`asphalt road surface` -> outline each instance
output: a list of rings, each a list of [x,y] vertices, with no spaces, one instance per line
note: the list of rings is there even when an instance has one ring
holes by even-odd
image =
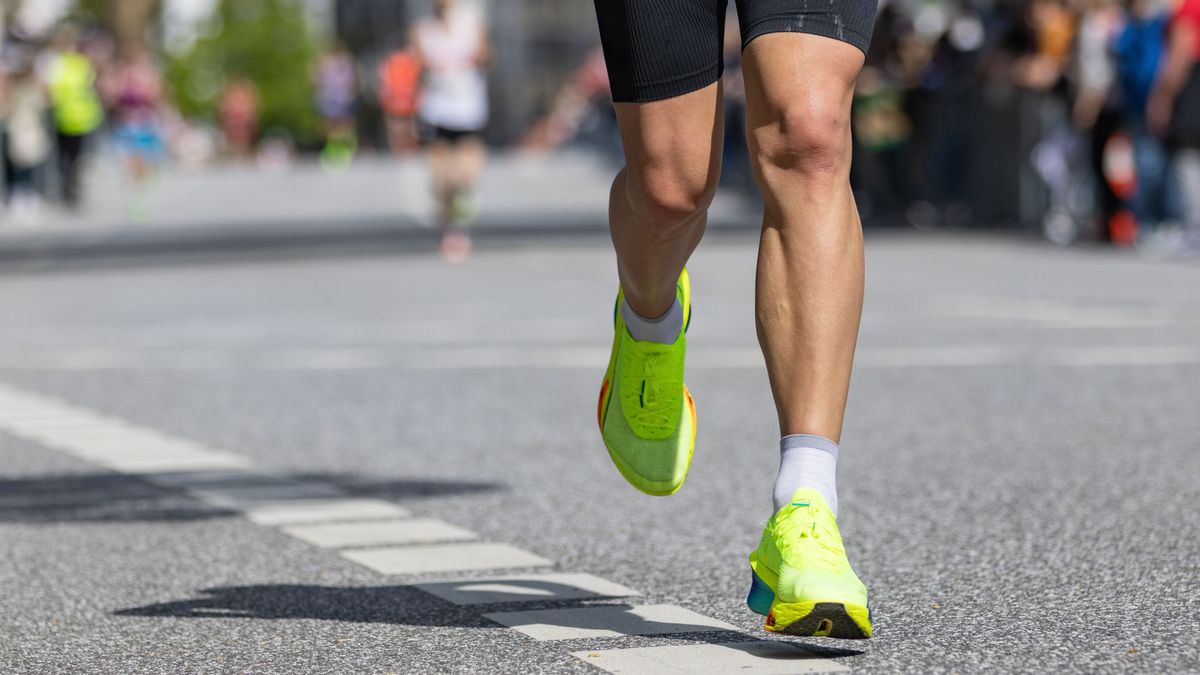
[[[704,243],[691,265],[696,297],[688,375],[701,427],[692,473],[680,494],[649,498],[627,486],[610,464],[595,427],[595,398],[608,350],[614,284],[612,253],[601,239],[484,249],[465,267],[449,267],[426,255],[357,256],[6,272],[0,275],[0,672],[657,672],[1115,672],[1196,672],[1200,663],[1200,265],[1136,259],[1126,254],[990,240],[883,237],[868,243],[868,298],[840,466],[841,525],[852,560],[871,592],[877,636],[866,643],[768,636],[743,604],[750,577],[745,559],[768,515],[778,447],[775,417],[752,326],[753,240],[727,236]]]

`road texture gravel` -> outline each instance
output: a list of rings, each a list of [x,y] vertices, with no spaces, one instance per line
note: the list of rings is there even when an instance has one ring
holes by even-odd
[[[0,672],[86,672],[596,672],[571,651],[776,639],[744,608],[749,553],[768,514],[778,431],[753,328],[753,238],[729,235],[704,243],[691,265],[696,297],[688,381],[697,401],[701,429],[691,476],[678,496],[652,499],[629,488],[611,466],[594,426],[595,398],[611,334],[613,255],[604,240],[585,237],[552,245],[483,247],[468,266],[452,267],[425,255],[356,256],[22,271],[0,274],[0,384],[244,457],[258,469],[396,503],[418,517],[439,519],[551,559],[559,571],[590,573],[642,592],[641,598],[591,603],[671,604],[732,624],[739,630],[538,641],[482,617],[484,613],[565,606],[554,602],[456,606],[410,586],[437,575],[384,575],[174,489],[102,467],[0,427]],[[990,239],[891,235],[868,239],[868,297],[839,471],[841,524],[850,555],[872,594],[878,636],[868,642],[783,639],[857,672],[1196,672],[1200,664],[1200,264],[1144,260],[1127,254]]]

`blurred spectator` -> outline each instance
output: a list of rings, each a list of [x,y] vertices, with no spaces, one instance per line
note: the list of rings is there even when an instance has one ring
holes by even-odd
[[[44,78],[49,91],[56,133],[57,161],[60,188],[64,203],[71,208],[76,208],[80,200],[80,161],[88,137],[100,127],[104,118],[103,107],[96,90],[97,75],[93,64],[79,49],[77,32],[68,27],[59,30],[52,42]]]
[[[1137,182],[1132,207],[1140,233],[1149,233],[1167,217],[1166,168],[1166,151],[1159,137],[1151,132],[1147,118],[1147,104],[1158,73],[1164,49],[1167,18],[1150,0],[1131,0],[1126,10],[1124,26],[1117,35],[1115,46],[1118,80],[1125,120],[1125,128],[1132,141]]]
[[[226,152],[230,157],[240,160],[250,159],[253,155],[254,146],[259,130],[259,95],[256,87],[249,79],[242,77],[235,77],[226,82],[222,92],[218,108],[218,117]]]
[[[417,134],[414,125],[420,91],[421,61],[415,50],[405,47],[394,49],[380,65],[379,80],[379,102],[385,116],[389,146],[393,153],[400,154],[414,150],[417,146]]]
[[[38,218],[40,199],[35,182],[35,174],[44,164],[50,153],[52,141],[46,124],[48,104],[42,85],[35,73],[31,60],[23,58],[9,74],[4,114],[6,120],[7,140],[5,147],[8,163],[11,168],[8,199],[15,221],[20,224],[35,224]]]
[[[322,164],[327,170],[338,171],[346,169],[351,162],[356,151],[357,141],[355,125],[355,115],[358,92],[356,65],[353,57],[343,44],[334,45],[321,56],[315,68],[314,75],[316,106],[321,117],[325,142],[321,155]]]
[[[1165,59],[1149,101],[1147,112],[1148,124],[1154,132],[1166,138],[1172,147],[1172,174],[1180,215],[1188,234],[1186,245],[1194,251],[1200,249],[1200,65],[1200,0],[1182,0],[1170,21]]]
[[[1115,0],[1088,0],[1084,4],[1078,32],[1075,56],[1076,65],[1075,76],[1077,91],[1072,110],[1073,123],[1088,135],[1092,187],[1095,198],[1096,217],[1093,228],[1101,239],[1110,240],[1113,219],[1122,208],[1122,199],[1114,190],[1106,174],[1104,161],[1105,151],[1112,136],[1121,126],[1120,98],[1113,87],[1116,77],[1112,45],[1123,18]]]
[[[490,46],[485,22],[472,8],[458,4],[455,0],[435,0],[433,14],[417,22],[413,40],[424,70],[425,84],[419,108],[419,117],[429,144],[431,169],[444,257],[451,262],[463,262],[469,254],[471,244],[466,230],[475,218],[474,187],[486,159],[486,152],[481,135],[488,118],[487,83],[484,69],[490,58]]]

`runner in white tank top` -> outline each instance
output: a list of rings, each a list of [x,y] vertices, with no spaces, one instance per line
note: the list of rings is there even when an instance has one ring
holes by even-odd
[[[421,57],[426,69],[426,75],[420,113],[421,120],[429,125],[460,131],[478,131],[486,124],[488,111],[486,77],[481,66],[486,57],[486,33],[483,23],[475,11],[446,1],[442,16],[427,17],[417,24],[417,39]]]
[[[475,220],[474,186],[486,158],[480,133],[486,124],[488,115],[487,80],[484,70],[490,51],[486,27],[478,13],[451,0],[434,0],[434,15],[417,22],[413,35],[413,43],[422,61],[423,81],[418,117],[423,127],[423,135],[429,146],[433,187],[438,208],[437,218],[442,234],[442,252],[448,262],[464,262],[469,255],[470,241],[465,230]]]

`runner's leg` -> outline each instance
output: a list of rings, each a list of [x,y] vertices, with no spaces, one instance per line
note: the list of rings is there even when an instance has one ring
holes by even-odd
[[[757,275],[756,312],[758,331],[778,412],[781,435],[815,435],[839,442],[863,301],[863,250],[861,226],[849,182],[851,143],[849,114],[855,80],[864,61],[863,51],[850,44],[814,34],[772,33],[754,39],[745,49],[744,65],[747,96],[748,138],[756,177],[764,197],[765,209]]]
[[[625,165],[611,185],[609,217],[620,282],[612,354],[599,392],[598,421],[604,443],[617,469],[635,488],[652,495],[669,495],[681,488],[690,467],[696,436],[696,407],[684,382],[687,328],[691,305],[690,281],[683,268],[704,232],[707,211],[718,182],[722,141],[721,71],[726,0],[596,0],[595,4],[613,98],[625,154]]]
[[[452,156],[453,149],[445,139],[436,138],[430,142],[428,158],[432,188],[435,200],[437,224],[444,231],[450,221],[450,209],[453,196],[453,165]]]
[[[630,308],[643,317],[657,317],[665,313],[676,300],[676,281],[704,232],[707,212],[719,179],[722,138],[722,108],[720,83],[715,83],[696,91],[672,98],[648,103],[616,103],[616,110],[627,163],[617,176],[610,192],[610,228],[616,252],[620,282]]]
[[[764,628],[796,635],[867,639],[873,632],[867,589],[851,567],[837,526],[836,461],[862,304],[863,286],[862,232],[849,182],[851,151],[849,116],[854,83],[863,62],[871,5],[830,2],[826,13],[773,24],[776,30],[806,29],[813,33],[769,32],[753,38],[745,50],[748,136],[754,168],[765,202],[756,291],[757,327],[779,416],[781,462],[773,493],[775,511],[751,557],[752,583],[747,602],[751,610],[765,614]],[[795,9],[793,4],[773,3],[785,12]]]

